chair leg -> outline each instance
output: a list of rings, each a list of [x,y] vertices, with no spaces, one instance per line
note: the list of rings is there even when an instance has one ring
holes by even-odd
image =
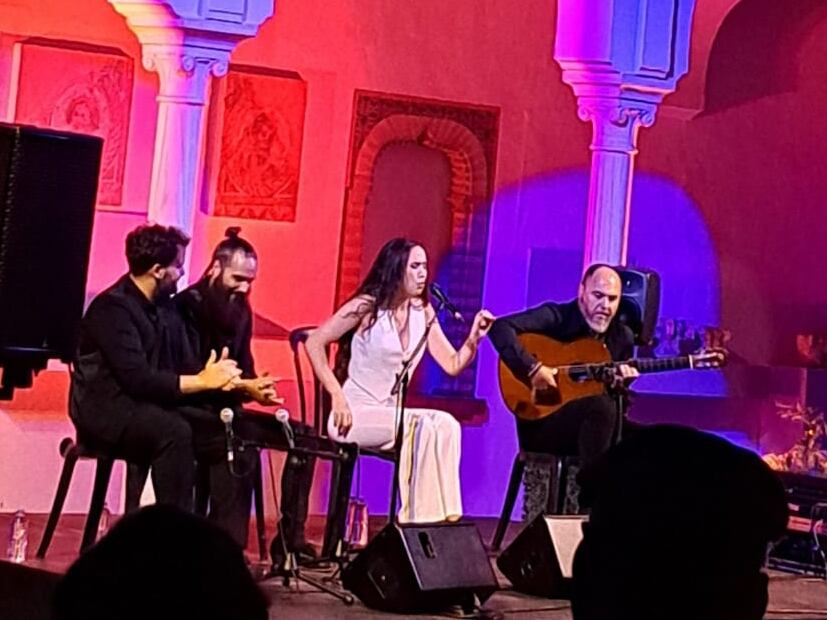
[[[261,456],[259,452],[256,458],[253,485],[253,493],[256,522],[256,529],[259,553],[259,557],[262,562],[266,561],[268,557],[268,551],[266,537],[264,506]]]
[[[563,514],[566,512],[568,496],[568,489],[572,475],[572,465],[566,457],[561,457],[560,459],[558,488],[556,497],[557,507],[557,514]],[[573,508],[577,506],[570,506]]]
[[[503,506],[502,512],[494,535],[490,544],[491,551],[499,551],[512,515],[513,509],[522,479],[525,466],[525,462],[517,454],[512,466],[512,470],[506,495]]]
[[[556,457],[551,465],[550,470],[549,486],[547,500],[547,514],[558,515],[562,513],[563,504],[563,500],[565,496],[565,470],[563,461],[563,457]]]
[[[75,444],[69,440],[71,443],[64,452],[64,461],[58,485],[49,517],[35,557],[42,559],[45,557],[61,514],[72,478],[75,465],[78,459],[78,453]]]
[[[328,512],[321,557],[331,559],[337,556],[339,543],[344,539],[350,493],[356,461],[356,452],[342,447],[342,459],[332,461],[328,506]]]
[[[84,529],[80,550],[81,553],[87,549],[95,542],[101,514],[103,509],[113,466],[114,460],[108,457],[98,457],[97,462],[91,502]]]
[[[125,505],[125,513],[128,514],[137,511],[140,507],[140,499],[149,474],[149,467],[145,465],[141,465],[134,463],[126,463],[126,482]]]

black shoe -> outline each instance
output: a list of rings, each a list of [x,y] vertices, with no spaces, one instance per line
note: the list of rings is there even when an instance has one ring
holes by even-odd
[[[277,535],[272,541],[270,545],[270,556],[272,563],[272,573],[277,575],[284,574],[286,561],[285,554],[285,549],[281,537]],[[292,550],[299,566],[304,566],[314,564],[318,559],[318,554],[314,546],[305,541]]]
[[[298,564],[302,565],[313,564],[319,560],[318,553],[315,547],[310,543],[305,541],[294,550]]]

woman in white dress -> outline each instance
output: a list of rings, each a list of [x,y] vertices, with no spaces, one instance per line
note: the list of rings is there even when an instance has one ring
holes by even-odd
[[[426,348],[445,373],[455,377],[473,361],[479,343],[495,318],[484,309],[476,314],[466,342],[456,351],[443,332],[428,298],[428,269],[426,252],[421,245],[399,237],[386,243],[380,251],[367,276],[353,297],[307,338],[306,349],[316,374],[333,399],[328,426],[329,436],[336,441],[354,443],[364,447],[388,449],[394,446],[395,432],[396,397],[390,393],[404,362],[413,355],[412,373]],[[458,520],[462,514],[459,469],[461,442],[459,422],[447,412],[430,409],[406,408],[404,433],[400,459],[400,522],[425,523]],[[337,370],[346,370],[346,378],[330,369],[325,352],[325,346],[338,341]],[[427,331],[425,347],[415,349]]]

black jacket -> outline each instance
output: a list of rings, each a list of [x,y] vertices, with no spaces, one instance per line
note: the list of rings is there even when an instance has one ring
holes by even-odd
[[[165,318],[165,309],[148,300],[126,274],[112,286],[95,297],[81,321],[78,348],[71,379],[69,413],[80,434],[99,441],[115,443],[135,410],[146,402],[161,406],[172,405],[180,399],[179,380],[171,355],[168,334],[169,328]]]
[[[222,327],[211,312],[207,302],[209,281],[205,278],[175,295],[174,300],[189,337],[189,345],[196,358],[195,364],[201,369],[208,358],[212,349],[219,355],[223,346],[228,348],[230,358],[237,362],[244,378],[255,377],[254,361],[251,350],[252,330],[252,313],[246,301],[239,306],[239,311],[229,326]]]
[[[178,320],[182,321],[187,340],[179,346],[176,342],[176,358],[187,360],[181,369],[194,372],[203,367],[213,349],[219,356],[223,347],[228,347],[229,357],[237,362],[244,378],[255,378],[255,366],[251,350],[252,330],[252,312],[246,300],[239,306],[238,311],[228,325],[222,326],[216,318],[216,312],[210,309],[208,298],[209,292],[209,281],[204,278],[177,294],[174,298]],[[237,392],[224,392],[207,396],[199,395],[188,397],[187,402],[195,404],[208,404],[217,408],[228,406],[239,407],[245,399]],[[176,341],[180,332],[176,330]]]
[[[504,316],[495,321],[489,333],[489,338],[503,361],[518,378],[527,380],[529,371],[536,360],[521,346],[516,337],[523,333],[535,333],[548,336],[562,342],[570,342],[586,337],[598,337],[603,339],[613,360],[620,361],[631,358],[633,351],[634,336],[630,328],[614,319],[605,333],[599,336],[593,332],[586,322],[576,300],[561,304],[549,302],[522,312]]]

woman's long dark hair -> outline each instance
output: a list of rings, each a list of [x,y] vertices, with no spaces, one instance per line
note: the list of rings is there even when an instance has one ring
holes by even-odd
[[[397,297],[404,282],[410,252],[415,247],[424,247],[420,242],[401,237],[390,240],[381,248],[367,275],[348,301],[361,296],[370,296],[374,302],[365,301],[354,311],[360,318],[369,315],[367,326],[369,329],[376,321],[379,310],[390,308]],[[349,363],[352,338],[359,326],[357,326],[343,335],[339,340],[334,366],[334,373],[339,381],[343,383],[347,376],[347,367]],[[428,290],[427,281],[420,298],[424,306],[429,305]]]

